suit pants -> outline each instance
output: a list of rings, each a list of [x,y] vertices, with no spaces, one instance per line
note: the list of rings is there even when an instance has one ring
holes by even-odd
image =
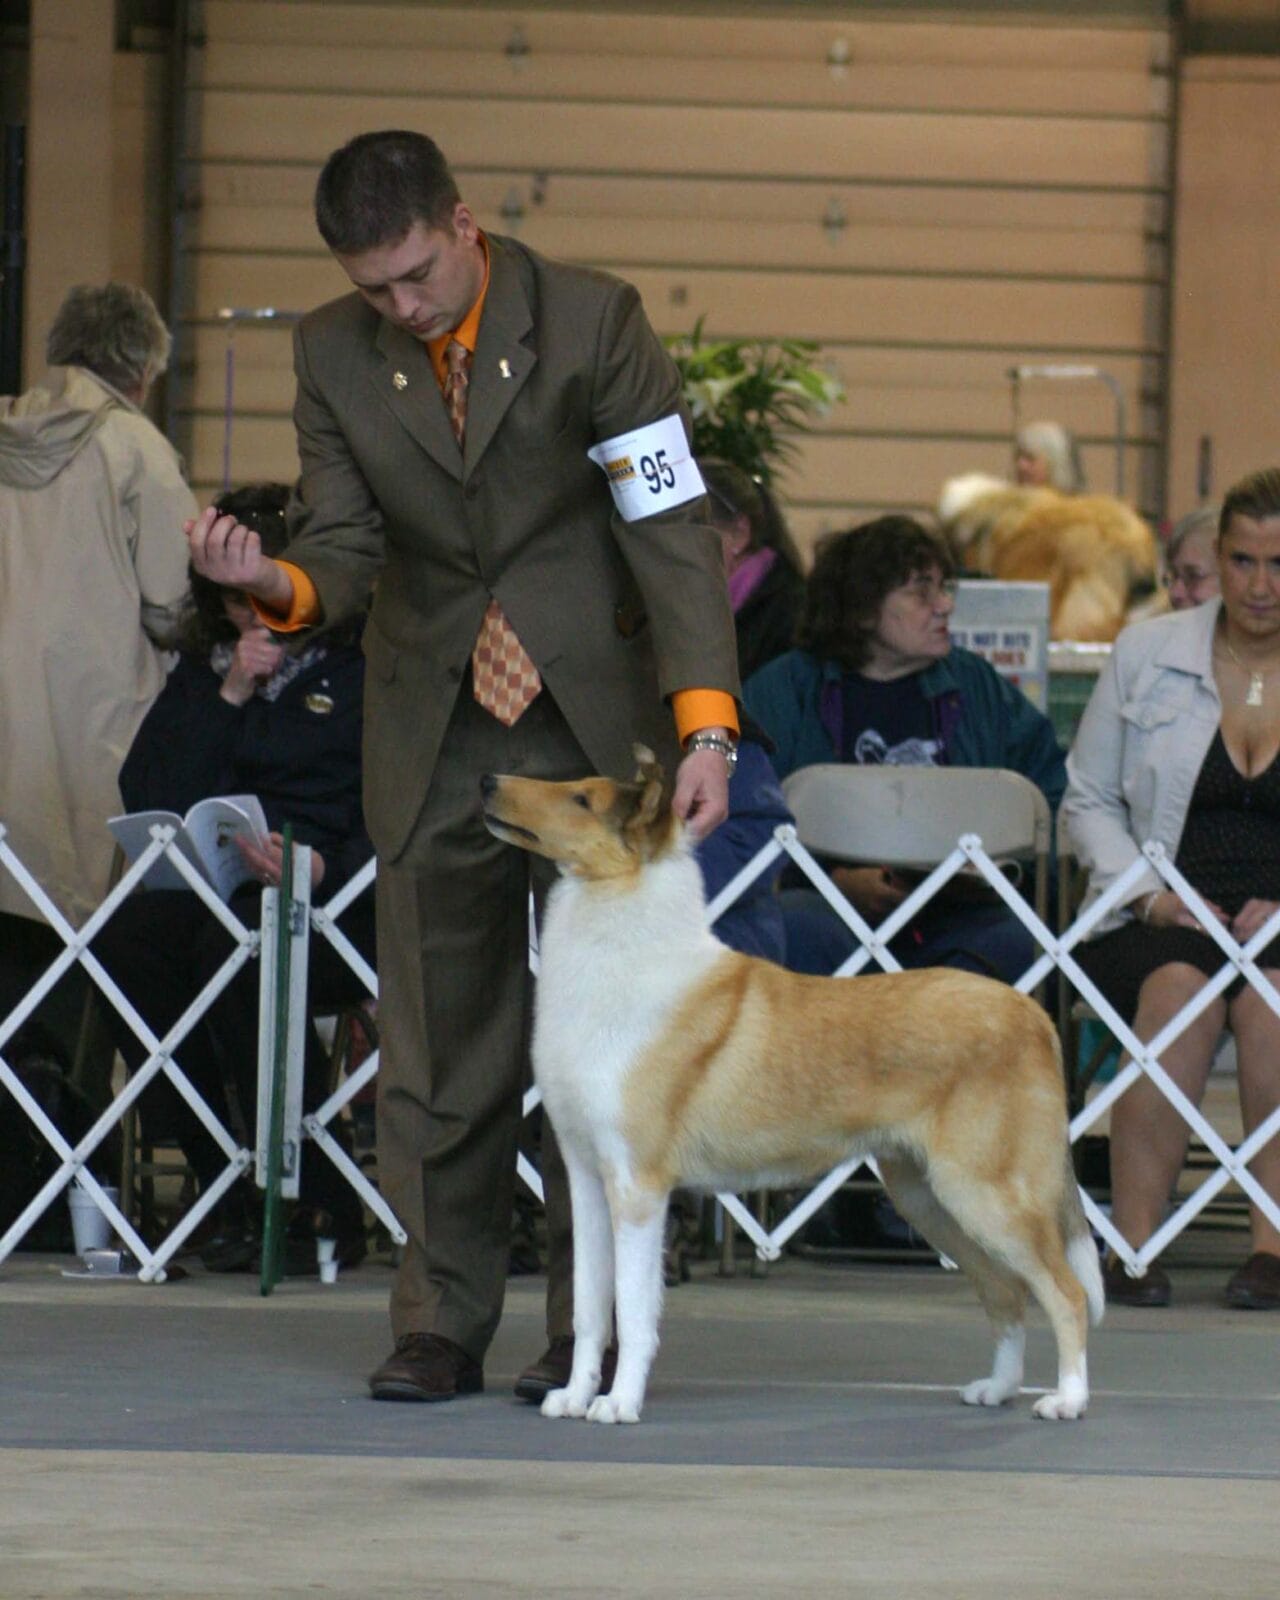
[[[532,991],[528,962],[530,889],[541,897],[556,876],[551,864],[492,837],[482,821],[479,781],[487,771],[551,779],[579,778],[593,769],[546,689],[510,729],[475,704],[469,673],[463,680],[422,810],[402,855],[379,863],[377,915],[381,1059],[378,1094],[378,1161],[381,1188],[409,1234],[390,1298],[393,1335],[428,1331],[448,1338],[481,1360],[498,1325],[505,1290],[522,1093],[527,1084]],[[567,1185],[544,1118],[543,1163],[553,1238],[547,1321],[552,1332],[571,1332],[571,1255],[565,1247],[570,1224]],[[376,774],[373,781],[394,783],[394,774]]]

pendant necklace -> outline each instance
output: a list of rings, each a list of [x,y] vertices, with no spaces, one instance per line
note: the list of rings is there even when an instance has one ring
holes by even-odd
[[[1246,666],[1240,659],[1224,636],[1221,640],[1223,648],[1232,661],[1242,672],[1247,674],[1249,681],[1244,703],[1248,707],[1261,707],[1263,703],[1265,673]]]

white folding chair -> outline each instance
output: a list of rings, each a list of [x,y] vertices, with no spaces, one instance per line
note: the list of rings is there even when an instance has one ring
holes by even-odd
[[[1030,863],[1033,873],[1032,903],[1042,923],[1048,911],[1051,814],[1048,802],[1036,784],[1020,774],[1006,769],[883,765],[821,764],[800,769],[786,779],[783,789],[801,841],[813,854],[916,872],[929,871],[947,858],[964,835],[978,835],[985,853],[997,862]]]

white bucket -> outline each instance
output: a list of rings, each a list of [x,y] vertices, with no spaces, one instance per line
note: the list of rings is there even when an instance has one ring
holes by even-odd
[[[105,1214],[99,1210],[92,1195],[74,1182],[68,1190],[68,1194],[75,1253],[81,1256],[92,1250],[105,1249],[110,1246],[112,1234],[110,1222]],[[118,1189],[113,1186],[103,1186],[103,1192],[114,1203],[118,1202]]]

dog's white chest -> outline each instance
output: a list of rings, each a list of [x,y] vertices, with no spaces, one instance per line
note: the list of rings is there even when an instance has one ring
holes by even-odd
[[[605,895],[567,879],[554,889],[542,927],[533,1050],[534,1074],[557,1126],[584,1118],[593,1126],[616,1125],[625,1078],[667,1027],[686,993],[724,952],[702,924],[700,882],[695,882],[692,913],[683,919],[674,938],[670,919],[654,901],[672,895],[688,906],[687,873],[698,874],[695,862],[676,862],[670,875],[652,867],[645,873],[643,890],[623,896]]]

